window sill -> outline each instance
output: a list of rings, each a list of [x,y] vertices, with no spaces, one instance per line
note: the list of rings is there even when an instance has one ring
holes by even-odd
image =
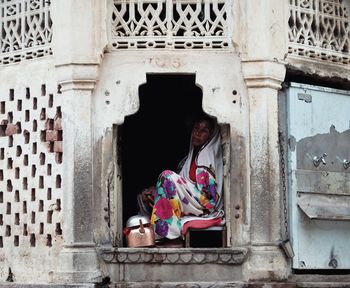
[[[155,264],[209,264],[207,263],[238,265],[243,263],[247,257],[248,250],[244,248],[102,248],[100,252],[103,259],[106,263],[129,264],[138,264],[142,263]]]

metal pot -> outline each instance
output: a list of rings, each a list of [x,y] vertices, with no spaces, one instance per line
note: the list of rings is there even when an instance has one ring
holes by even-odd
[[[143,225],[150,224],[150,221],[148,217],[140,215],[134,215],[136,216],[132,216],[127,220],[126,227],[129,228],[136,227],[140,226],[140,221],[141,221]]]
[[[128,247],[140,247],[155,246],[155,237],[153,229],[151,224],[148,218],[140,215],[136,215],[129,218],[127,222],[126,227],[124,230],[126,236],[127,242]]]

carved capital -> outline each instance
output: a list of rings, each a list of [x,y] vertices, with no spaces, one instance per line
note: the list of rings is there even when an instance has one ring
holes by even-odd
[[[242,60],[243,72],[244,77],[246,84],[248,88],[269,88],[277,90],[281,89],[281,83],[285,80],[286,67],[286,63],[281,61],[276,60],[260,59],[255,60]]]
[[[58,83],[61,87],[61,92],[69,90],[94,90],[97,79],[99,70],[99,63],[86,64],[68,63],[66,64],[56,65],[56,71]]]

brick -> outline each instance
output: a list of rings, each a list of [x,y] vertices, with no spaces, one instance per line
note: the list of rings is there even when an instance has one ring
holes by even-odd
[[[58,137],[58,135],[57,131],[53,130],[46,130],[46,141],[50,141],[49,142],[53,141],[57,141],[58,139],[57,135]]]
[[[16,125],[9,123],[11,124],[8,124],[5,131],[5,135],[7,136],[11,136],[17,133],[17,129]]]
[[[54,152],[62,152],[63,150],[62,141],[55,141],[54,144]]]
[[[57,118],[54,122],[54,130],[62,130],[62,120],[61,118]]]

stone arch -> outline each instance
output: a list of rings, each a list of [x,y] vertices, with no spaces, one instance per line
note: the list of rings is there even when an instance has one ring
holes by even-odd
[[[122,125],[120,125],[122,174],[123,206],[123,224],[131,216],[137,214],[136,195],[146,188],[155,185],[159,174],[164,170],[168,169],[176,171],[178,164],[187,154],[191,130],[193,123],[198,116],[204,113],[202,106],[202,90],[195,84],[195,74],[157,74],[147,74],[147,80],[145,84],[139,86],[139,108],[136,113],[126,116]]]
[[[97,211],[96,223],[100,230],[96,230],[95,237],[98,242],[113,242],[116,246],[121,245],[123,224],[122,210],[123,210],[122,160],[119,154],[120,140],[120,131],[118,127],[122,125],[129,116],[137,113],[140,107],[139,88],[147,83],[147,75],[191,75],[195,78],[193,85],[202,91],[202,110],[207,114],[216,117],[224,129],[226,153],[226,184],[231,187],[226,190],[229,195],[225,199],[236,197],[235,202],[228,200],[225,208],[233,211],[234,203],[242,201],[240,197],[247,197],[240,192],[246,188],[242,185],[231,185],[231,183],[241,183],[245,181],[246,174],[239,169],[231,169],[231,167],[245,167],[245,158],[247,130],[247,98],[239,63],[234,55],[230,56],[231,61],[217,56],[202,58],[194,58],[180,57],[172,55],[160,55],[161,61],[157,59],[141,57],[128,63],[128,57],[120,57],[116,55],[106,55],[101,71],[100,80],[95,89],[93,98],[94,128],[94,153],[96,165],[94,171],[94,198],[101,209]],[[239,228],[232,227],[233,223],[228,218],[228,239],[232,238],[231,233]],[[172,63],[176,60],[177,65],[173,68]],[[231,146],[231,138],[236,140]],[[228,217],[232,216],[227,212]]]

